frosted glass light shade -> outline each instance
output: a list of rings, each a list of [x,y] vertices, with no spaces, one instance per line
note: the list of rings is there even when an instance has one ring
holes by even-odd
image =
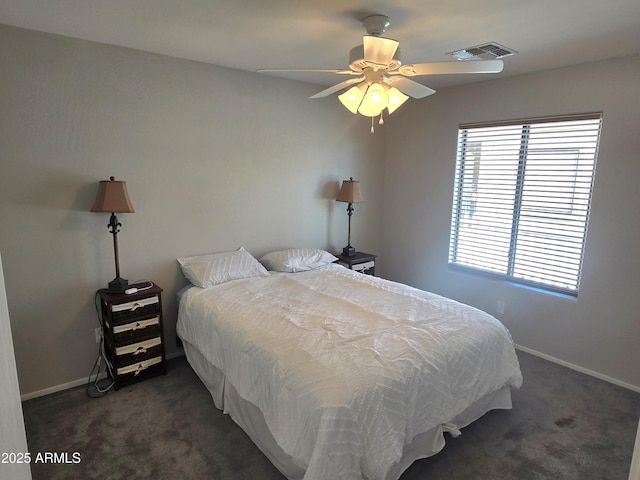
[[[344,93],[338,96],[338,98],[343,105],[349,110],[353,113],[356,114],[364,96],[363,90],[359,86],[355,86],[348,90]]]
[[[359,113],[365,116],[373,117],[378,115],[388,106],[388,96],[383,86],[379,83],[372,83],[367,90],[361,103],[358,109]]]
[[[410,98],[396,88],[383,83],[375,82],[368,85],[364,82],[350,88],[350,89],[337,97],[345,107],[354,114],[359,113],[364,116],[373,117],[380,115],[386,107],[390,115],[405,102]]]
[[[398,90],[394,87],[391,87],[387,92],[389,100],[387,107],[389,115],[391,114],[405,102],[409,97]]]

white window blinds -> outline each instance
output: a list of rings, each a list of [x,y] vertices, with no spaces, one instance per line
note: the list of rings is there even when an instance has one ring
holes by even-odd
[[[573,295],[578,292],[601,123],[601,114],[584,115],[486,124],[463,125],[459,126],[455,185],[452,216],[449,261],[452,265],[491,273],[513,281]]]

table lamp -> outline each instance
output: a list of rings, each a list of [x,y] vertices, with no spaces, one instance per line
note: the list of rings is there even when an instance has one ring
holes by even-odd
[[[126,182],[122,181],[116,181],[112,175],[108,181],[100,181],[97,196],[90,212],[102,212],[111,213],[110,221],[107,226],[113,235],[116,278],[108,283],[109,290],[115,293],[123,293],[128,287],[128,281],[120,277],[119,257],[117,235],[122,224],[118,220],[116,213],[133,213],[135,212],[131,204],[126,187]]]
[[[364,201],[360,187],[360,182],[353,179],[351,176],[349,180],[344,180],[336,201],[348,203],[347,211],[348,217],[348,245],[343,248],[343,256],[352,256],[356,254],[356,250],[351,244],[351,217],[353,213],[353,203],[360,203]]]

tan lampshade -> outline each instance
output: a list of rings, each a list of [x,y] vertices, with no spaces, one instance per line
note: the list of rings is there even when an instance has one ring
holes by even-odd
[[[350,180],[344,180],[340,191],[336,199],[336,201],[348,203],[359,203],[364,202],[363,196],[360,187],[360,182],[353,180],[353,177],[350,177]]]
[[[114,177],[110,177],[110,180],[99,182],[99,189],[94,203],[90,211],[95,212],[128,213],[135,213],[134,209],[129,198],[126,186],[126,182],[122,181],[116,181]]]

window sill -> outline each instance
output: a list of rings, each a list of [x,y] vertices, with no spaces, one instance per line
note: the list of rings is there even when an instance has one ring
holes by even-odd
[[[554,296],[555,297],[577,302],[577,294],[567,293],[529,284],[526,282],[519,282],[500,274],[482,270],[471,267],[453,264],[449,263],[448,266],[450,270],[461,273],[469,274],[493,280],[512,286],[532,291],[537,293]]]

